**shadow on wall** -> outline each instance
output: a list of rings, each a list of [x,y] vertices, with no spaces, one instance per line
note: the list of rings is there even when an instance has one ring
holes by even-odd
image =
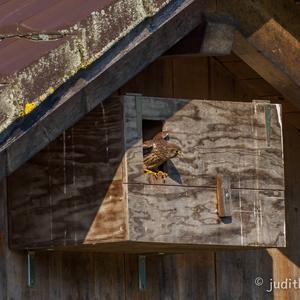
[[[293,264],[295,264],[299,269],[300,265],[300,251],[299,253],[300,245],[299,233],[300,227],[300,177],[299,173],[300,167],[300,160],[299,156],[300,150],[300,131],[290,125],[286,121],[284,124],[284,158],[285,164],[286,206],[286,224],[287,244],[287,248],[280,249],[280,251],[286,258],[282,258],[282,263],[287,264],[289,260]]]
[[[87,239],[106,239],[108,227],[104,225],[110,223],[109,230],[114,238],[124,237],[126,224],[120,223],[118,216],[123,210],[117,195],[122,194],[122,172],[120,165],[124,152],[122,144],[122,117],[122,107],[118,101],[107,99],[104,104],[100,105],[57,139],[52,142],[43,150],[26,163],[8,178],[8,192],[10,219],[11,246],[19,248],[37,246],[74,245],[80,244]],[[106,210],[110,210],[111,219],[107,220]],[[93,222],[97,214],[97,223]],[[115,201],[109,201],[112,197]]]
[[[234,299],[274,299],[274,291],[270,287],[270,279],[273,278],[273,260],[267,250],[261,250],[230,251],[224,251],[216,252],[216,281],[217,299],[221,300]]]

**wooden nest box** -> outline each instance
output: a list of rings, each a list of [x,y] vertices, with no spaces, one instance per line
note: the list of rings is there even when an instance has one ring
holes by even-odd
[[[259,101],[245,103],[219,101],[168,99],[144,97],[140,95],[128,95],[123,97],[108,99],[17,171],[9,177],[8,188],[10,241],[11,247],[21,249],[29,248],[94,249],[105,251],[140,252],[179,252],[208,246],[221,247],[285,247],[285,217],[281,109],[280,105]],[[151,138],[162,130],[169,131],[169,141],[181,147],[184,157],[172,159],[160,167],[169,175],[165,180],[143,173],[143,140]]]

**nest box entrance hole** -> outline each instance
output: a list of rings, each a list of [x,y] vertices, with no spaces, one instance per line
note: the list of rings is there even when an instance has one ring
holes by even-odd
[[[158,133],[162,131],[163,125],[163,121],[159,120],[151,120],[143,119],[142,122],[142,126],[143,142],[144,142],[151,139]]]

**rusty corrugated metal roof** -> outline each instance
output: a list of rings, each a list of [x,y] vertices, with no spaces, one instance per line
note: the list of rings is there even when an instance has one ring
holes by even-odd
[[[81,69],[85,68],[104,53],[113,45],[145,19],[154,14],[172,0],[43,0],[0,0],[0,132],[4,130],[17,119],[28,113],[68,79]]]

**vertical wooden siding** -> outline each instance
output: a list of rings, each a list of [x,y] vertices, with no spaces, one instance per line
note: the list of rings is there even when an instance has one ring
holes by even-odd
[[[2,214],[0,228],[1,233],[0,292],[0,298],[13,300],[44,299],[81,299],[147,299],[151,300],[198,299],[299,299],[299,290],[284,290],[267,293],[264,286],[260,288],[255,286],[254,279],[259,276],[268,281],[272,277],[278,280],[300,276],[299,267],[300,259],[298,231],[300,227],[299,214],[300,178],[297,173],[300,168],[299,154],[300,150],[300,133],[292,126],[285,124],[285,151],[287,198],[287,218],[288,248],[283,250],[227,251],[200,251],[196,254],[180,254],[149,257],[147,265],[147,290],[141,293],[138,288],[137,255],[89,253],[37,252],[36,263],[36,285],[30,289],[26,287],[26,253],[11,252],[7,247],[6,222],[5,214],[6,208],[6,192],[5,181],[1,186],[1,208]],[[147,96],[160,96],[164,97],[236,100],[250,100],[254,98],[270,98],[280,100],[280,95],[234,56],[228,56],[220,60],[205,57],[167,58],[159,59],[118,91],[119,95],[129,92],[141,93]]]

